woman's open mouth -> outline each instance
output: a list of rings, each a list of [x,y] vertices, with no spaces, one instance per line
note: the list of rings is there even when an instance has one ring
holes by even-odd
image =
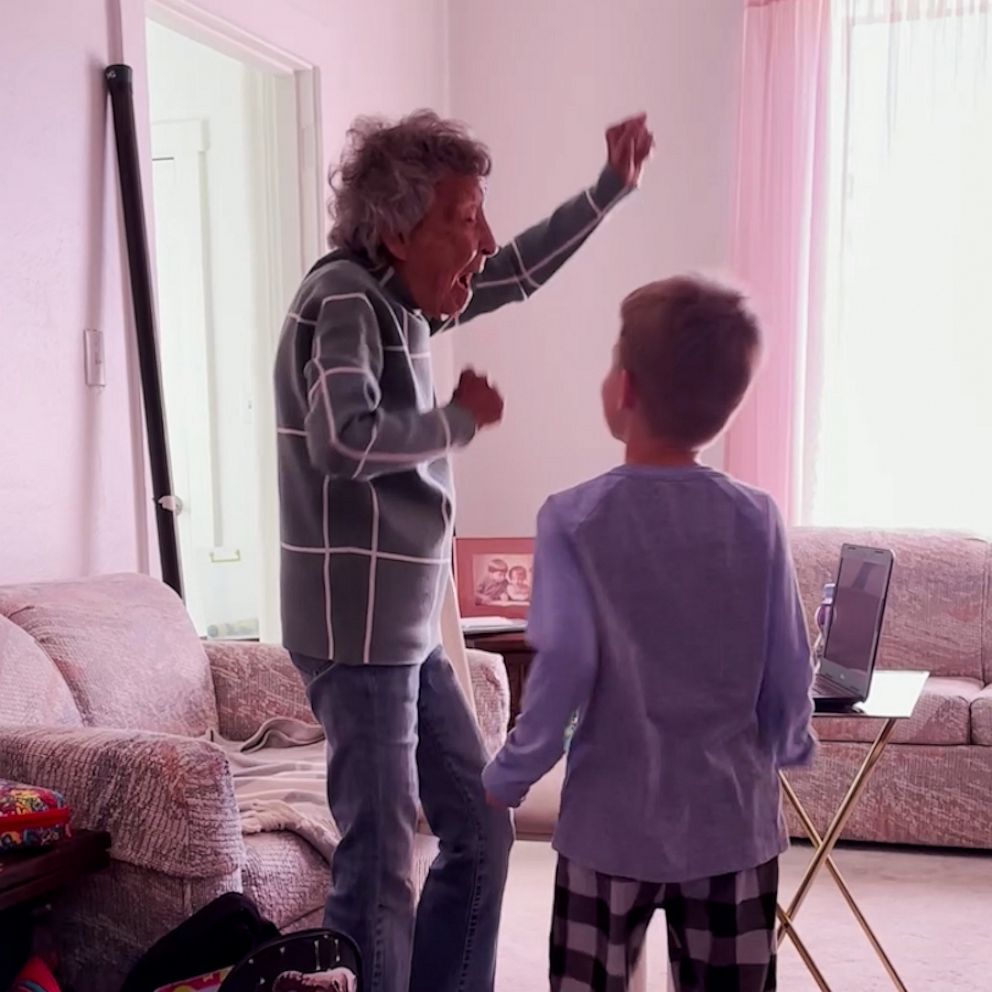
[[[467,292],[472,292],[474,278],[480,275],[484,267],[485,259],[477,255],[476,257],[456,278],[456,283]]]

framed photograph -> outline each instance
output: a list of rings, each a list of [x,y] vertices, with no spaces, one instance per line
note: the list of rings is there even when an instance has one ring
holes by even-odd
[[[530,604],[533,585],[534,540],[530,538],[457,538],[455,545],[456,558],[455,567],[460,612],[463,617],[492,616],[526,619]]]

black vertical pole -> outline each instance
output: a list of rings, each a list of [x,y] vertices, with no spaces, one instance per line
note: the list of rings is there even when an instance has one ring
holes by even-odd
[[[172,490],[153,303],[147,238],[133,103],[132,70],[128,65],[110,65],[105,72],[113,116],[128,258],[131,293],[133,304],[160,557],[163,580],[182,597],[183,591],[175,515],[176,502]]]

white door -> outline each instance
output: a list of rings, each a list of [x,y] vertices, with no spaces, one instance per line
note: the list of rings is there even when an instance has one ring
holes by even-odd
[[[298,78],[292,71],[268,71],[150,20],[148,27],[150,114],[152,126],[154,216],[158,319],[164,398],[175,491],[183,506],[177,520],[187,607],[201,636],[278,638],[278,538],[272,362],[281,322],[305,266],[317,253],[306,249],[304,216],[310,177],[306,168]]]
[[[240,419],[248,437],[253,426],[252,385],[246,376],[242,382],[240,401],[219,410],[218,381],[225,356],[218,346],[211,310],[213,298],[206,281],[209,276],[208,243],[210,225],[203,179],[208,148],[206,124],[202,120],[153,124],[153,176],[155,195],[156,256],[158,261],[159,332],[164,398],[175,494],[179,499],[178,531],[187,605],[198,631],[205,636],[255,636],[258,632],[258,607],[254,600],[256,576],[243,574],[257,555],[249,521],[232,524],[225,485],[250,492],[252,469],[250,446],[241,478],[224,478],[219,448]],[[241,589],[232,596],[230,587],[232,577]],[[234,544],[224,541],[225,531],[233,531]],[[217,566],[228,566],[226,576],[219,576]]]
[[[177,522],[187,606],[199,633],[206,634],[209,610],[204,600],[201,561],[216,546],[211,398],[203,236],[205,217],[201,176],[206,143],[204,122],[191,121],[174,124],[160,124],[153,126],[153,171],[159,314],[159,342],[174,492],[182,503]]]

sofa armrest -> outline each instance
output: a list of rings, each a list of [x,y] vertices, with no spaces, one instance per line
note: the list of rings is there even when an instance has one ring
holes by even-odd
[[[244,863],[245,852],[237,806],[227,759],[219,748],[203,740],[137,731],[84,728],[0,727],[0,764],[4,777],[23,783],[53,788],[63,793],[72,810],[72,823],[79,828],[106,831],[112,836],[111,856],[117,860],[181,878],[205,878],[232,873]]]
[[[216,699],[220,735],[226,739],[237,741],[247,740],[268,719],[275,717],[288,717],[313,724],[314,718],[307,700],[303,680],[294,667],[288,653],[281,647],[253,642],[225,641],[206,641],[205,648],[210,662]]]
[[[489,755],[493,757],[505,741],[508,730],[510,696],[508,679],[503,659],[500,655],[468,648],[466,653],[482,737]]]

